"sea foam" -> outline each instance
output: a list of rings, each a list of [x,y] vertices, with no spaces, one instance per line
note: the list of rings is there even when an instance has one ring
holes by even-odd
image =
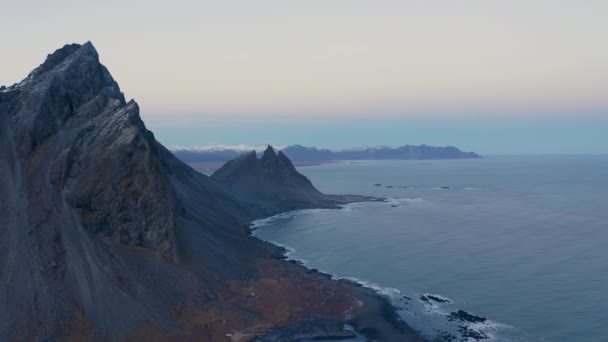
[[[499,331],[510,328],[509,326],[486,319],[484,322],[469,322],[451,317],[450,313],[459,310],[454,308],[456,301],[444,295],[432,293],[405,294],[400,290],[393,287],[383,286],[371,281],[354,277],[337,275],[297,255],[295,248],[276,241],[266,240],[266,241],[284,249],[286,259],[309,268],[316,268],[320,272],[330,275],[335,280],[343,280],[355,283],[370,289],[390,300],[395,309],[401,318],[420,333],[431,340],[442,339],[450,339],[454,341],[510,341],[506,339],[497,337]],[[279,214],[254,221],[251,226],[253,230],[278,224],[280,220],[291,218],[307,213],[317,213],[326,209],[306,209]],[[419,198],[388,198],[386,202],[396,204],[422,200]],[[342,205],[342,210],[350,211],[364,204],[360,203]],[[421,300],[421,296],[431,296],[448,302],[444,303],[431,299],[425,301]]]

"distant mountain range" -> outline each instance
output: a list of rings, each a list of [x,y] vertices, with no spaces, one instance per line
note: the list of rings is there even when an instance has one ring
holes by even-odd
[[[471,152],[464,152],[453,146],[439,147],[424,145],[405,145],[397,147],[384,146],[359,148],[335,151],[299,145],[290,145],[280,150],[294,162],[328,161],[333,160],[405,160],[428,159],[468,159],[481,158],[478,154]],[[187,163],[227,161],[248,152],[255,151],[260,152],[264,148],[257,146],[233,146],[216,145],[207,147],[189,148],[185,147],[173,148],[172,151],[178,158]]]

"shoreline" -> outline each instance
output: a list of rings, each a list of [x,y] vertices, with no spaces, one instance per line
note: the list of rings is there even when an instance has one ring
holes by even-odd
[[[255,220],[249,224],[249,234],[263,242],[269,244],[278,250],[277,258],[308,274],[315,274],[323,279],[322,281],[337,282],[355,290],[358,299],[365,299],[369,309],[362,315],[341,321],[345,324],[354,327],[356,333],[370,341],[402,341],[459,340],[493,340],[496,336],[492,333],[498,323],[463,310],[455,308],[445,311],[439,311],[441,316],[448,321],[454,323],[457,330],[439,330],[435,331],[438,335],[423,335],[423,331],[416,329],[408,323],[408,319],[404,317],[398,312],[404,308],[400,308],[401,301],[410,302],[418,299],[417,295],[403,295],[400,290],[382,286],[368,280],[344,276],[335,275],[327,271],[316,268],[303,258],[295,258],[291,254],[295,252],[295,248],[276,241],[266,240],[254,234],[257,230],[271,222],[274,217],[279,218],[293,213],[311,209],[298,209]],[[423,306],[430,305],[435,310],[442,310],[436,306],[445,303],[454,304],[453,300],[438,294],[426,293],[421,293],[419,299]],[[334,336],[327,335],[313,338],[315,340],[326,338],[338,340],[345,338],[338,335]],[[409,334],[409,339],[404,339],[403,334]],[[378,201],[387,202],[387,199],[374,199]],[[376,202],[372,200],[354,202]],[[320,209],[338,209],[336,208],[316,208]],[[345,204],[338,207],[343,208]]]
[[[294,249],[279,243],[265,240],[255,236],[256,222],[302,210],[298,209],[254,220],[249,223],[249,235],[261,241],[270,245],[278,251],[276,259],[292,268],[297,272],[316,277],[319,283],[328,282],[336,282],[351,289],[356,295],[356,299],[361,307],[361,312],[347,319],[347,315],[341,322],[346,327],[351,327],[353,334],[347,336],[342,333],[347,332],[346,328],[339,332],[333,331],[312,335],[303,339],[318,340],[349,340],[363,337],[369,341],[375,341],[379,339],[383,341],[405,341],[423,341],[427,341],[399,315],[398,309],[392,302],[390,298],[378,289],[369,286],[350,278],[341,278],[315,268],[308,267],[303,261],[296,259],[290,259],[289,253]],[[281,340],[283,333],[290,334],[292,326],[275,328],[270,331],[271,340]],[[264,336],[259,336],[262,341],[265,341]],[[320,209],[337,209],[335,208],[316,208]],[[384,199],[376,199],[376,201],[384,201]]]

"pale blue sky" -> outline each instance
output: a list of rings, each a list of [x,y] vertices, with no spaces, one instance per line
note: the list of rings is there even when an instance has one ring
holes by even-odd
[[[121,86],[127,98],[136,98],[142,109],[142,117],[165,145],[296,143],[334,147],[407,143],[448,144],[486,153],[608,153],[608,139],[598,132],[607,131],[608,101],[608,0],[525,0],[501,1],[475,0],[326,0],[291,1],[275,0],[177,1],[110,0],[101,2],[66,0],[22,0],[2,3],[0,14],[2,51],[0,85],[19,81],[51,52],[67,43],[93,41],[103,61]]]

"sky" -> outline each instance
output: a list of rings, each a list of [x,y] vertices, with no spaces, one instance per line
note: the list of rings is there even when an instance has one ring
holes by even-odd
[[[578,0],[419,0],[306,0],[138,1],[0,0],[0,44],[0,84],[8,85],[20,81],[51,52],[67,43],[91,41],[128,99],[133,98],[140,104],[142,118],[164,145],[251,144],[302,144],[333,148],[361,146],[414,144],[451,145],[485,154],[608,154],[608,89],[608,1]]]

